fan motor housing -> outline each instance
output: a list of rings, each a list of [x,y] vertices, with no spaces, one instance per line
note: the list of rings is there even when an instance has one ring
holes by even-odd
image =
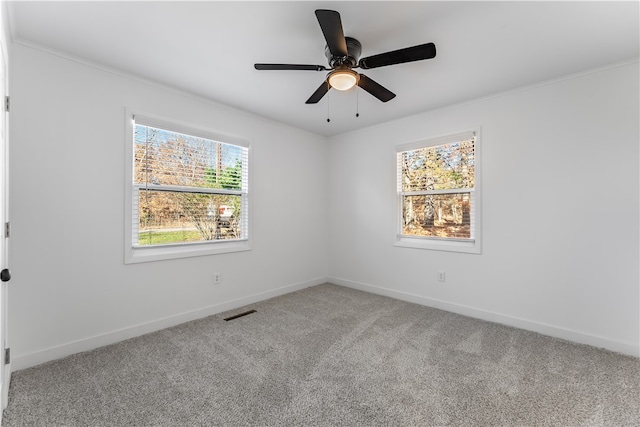
[[[345,37],[347,47],[348,57],[339,57],[333,56],[330,51],[328,46],[325,46],[325,55],[328,59],[330,67],[334,68],[336,66],[346,65],[352,67],[356,66],[362,50],[361,43],[357,40],[353,38],[349,37]]]

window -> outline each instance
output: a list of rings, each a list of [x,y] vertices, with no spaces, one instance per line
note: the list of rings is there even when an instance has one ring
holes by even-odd
[[[396,246],[476,253],[480,253],[480,218],[479,165],[479,130],[421,141],[397,147],[397,172],[398,228]]]
[[[249,249],[248,241],[249,195],[248,191],[249,147],[247,142],[236,138],[221,136],[211,132],[138,115],[130,115],[127,172],[128,185],[125,242],[125,262],[135,262],[228,252]]]

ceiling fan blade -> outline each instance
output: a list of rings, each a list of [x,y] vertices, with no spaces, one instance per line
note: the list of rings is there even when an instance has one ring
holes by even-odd
[[[428,59],[430,59],[436,56],[436,49],[433,43],[424,44],[397,50],[375,55],[365,58],[360,59],[358,66],[363,69],[368,69],[391,65]]]
[[[331,10],[317,9],[315,13],[328,46],[329,50],[333,56],[342,57],[346,57],[348,54],[347,46],[343,31],[340,15],[338,12]]]
[[[328,69],[321,65],[313,65],[291,64],[273,64],[255,63],[254,66],[256,70],[299,70],[320,71],[324,71]]]
[[[319,102],[325,94],[329,91],[330,87],[327,81],[325,80],[311,96],[305,103],[308,104],[314,104]]]
[[[392,99],[396,96],[395,94],[373,80],[362,74],[360,74],[359,77],[358,86],[365,90],[378,99],[383,102],[386,102]]]

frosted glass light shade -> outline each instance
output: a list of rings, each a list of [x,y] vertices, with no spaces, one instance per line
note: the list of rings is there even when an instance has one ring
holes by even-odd
[[[345,91],[351,89],[357,82],[357,73],[351,70],[338,70],[330,73],[328,80],[331,87],[341,91]]]

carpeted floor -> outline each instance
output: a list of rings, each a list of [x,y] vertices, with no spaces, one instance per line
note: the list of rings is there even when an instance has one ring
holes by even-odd
[[[640,426],[640,359],[629,357],[451,313],[328,284],[304,290],[88,352],[14,373],[10,390],[10,402],[2,421],[7,426],[334,426]],[[250,309],[257,312],[228,322],[222,319]]]

